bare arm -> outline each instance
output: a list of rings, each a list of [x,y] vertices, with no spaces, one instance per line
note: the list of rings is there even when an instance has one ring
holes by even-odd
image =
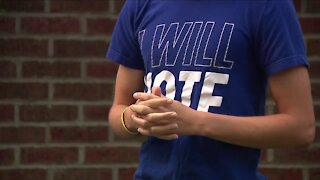
[[[251,117],[243,117],[222,115],[204,112],[199,112],[187,107],[176,101],[164,111],[175,111],[177,114],[176,121],[178,125],[178,134],[195,135],[200,135],[230,143],[245,146],[259,148],[275,148],[300,146],[308,144],[313,141],[315,133],[315,121],[310,90],[310,84],[307,70],[303,67],[297,67],[272,75],[269,79],[269,83],[272,95],[276,103],[278,109],[278,113],[274,115]],[[142,129],[141,133],[145,135],[152,135],[161,132],[160,128],[154,127]],[[141,93],[135,97],[145,100],[152,97],[151,95]],[[132,110],[140,111],[142,110],[137,107]],[[149,118],[146,118],[146,121],[153,121]],[[136,122],[141,122],[141,120]]]
[[[201,113],[202,122],[211,126],[204,126],[205,130],[204,135],[232,143],[246,146],[263,148],[282,147],[288,147],[304,145],[313,141],[315,130],[315,121],[310,90],[310,86],[308,74],[304,67],[290,69],[273,75],[269,79],[269,83],[270,89],[278,110],[278,114],[258,117],[236,117],[219,115],[206,113],[207,114]],[[208,121],[210,120],[214,121],[211,123]]]
[[[133,93],[139,91],[143,91],[143,82],[144,72],[137,70],[125,67],[126,66],[119,65],[119,67],[116,79],[115,92],[113,104],[110,110],[109,115],[109,122],[113,130],[119,137],[128,138],[133,136],[126,132],[123,126],[122,126],[120,117],[123,110],[128,106],[135,103],[136,100],[132,97]],[[132,112],[129,107],[125,113],[125,121],[128,128],[132,128],[131,117]],[[133,131],[135,129],[130,129]]]

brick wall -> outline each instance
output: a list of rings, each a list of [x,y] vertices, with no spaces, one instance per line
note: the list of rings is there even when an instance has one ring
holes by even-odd
[[[114,136],[110,130],[106,118],[108,110],[112,102],[114,79],[117,66],[104,60],[104,56],[119,11],[123,1],[119,0],[0,0],[0,180],[120,180],[131,179],[138,160],[139,141],[131,142],[121,140]],[[320,180],[320,137],[318,133],[314,144],[307,148],[287,150],[263,150],[261,169],[272,180]],[[311,66],[312,90],[317,120],[317,128],[320,129],[320,0],[296,0],[296,5],[303,28]],[[270,113],[274,112],[273,103],[269,103],[266,110]]]

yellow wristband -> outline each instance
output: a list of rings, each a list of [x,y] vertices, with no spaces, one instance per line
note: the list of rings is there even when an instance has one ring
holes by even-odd
[[[124,115],[125,111],[129,108],[127,107],[122,111],[121,116],[121,121],[122,125],[127,133],[134,135],[140,134],[138,133],[140,132],[135,132],[131,131],[126,127],[124,119]]]

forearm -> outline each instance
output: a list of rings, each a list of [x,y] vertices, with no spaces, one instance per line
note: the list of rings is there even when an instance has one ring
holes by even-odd
[[[314,123],[303,123],[303,127],[299,121],[309,120],[307,119],[300,119],[288,114],[280,114],[263,116],[249,117],[242,117],[223,115],[201,112],[196,112],[195,117],[198,117],[197,123],[194,130],[195,134],[226,142],[243,146],[258,148],[282,148],[306,145],[312,141],[314,137]]]
[[[126,107],[130,105],[135,103],[135,99],[132,96],[133,93],[143,90],[144,85],[143,82],[144,72],[139,70],[129,68],[119,64],[119,68],[117,73],[115,89],[115,93],[113,102],[113,106],[111,108],[108,116],[110,125],[113,131],[120,137],[127,138],[134,137],[133,135],[128,133],[123,126],[121,121],[121,117],[122,113]],[[124,116],[125,123],[129,129],[131,129],[130,125],[131,121],[130,120],[132,112],[128,107],[125,113],[124,112],[125,118]]]
[[[173,120],[178,126],[176,134],[181,135],[195,135],[202,136],[238,145],[256,148],[281,148],[302,146],[308,144],[313,141],[315,130],[314,115],[312,106],[305,105],[303,108],[281,108],[279,114],[262,116],[257,116],[245,117],[225,115],[198,111],[184,105],[176,100],[172,105],[162,107],[164,112],[176,112],[177,116]],[[157,97],[147,97],[151,95],[140,93],[136,98],[145,100],[149,98],[151,99]],[[147,131],[144,135],[150,135]]]
[[[243,146],[258,148],[279,148],[303,146],[312,142],[315,135],[315,121],[310,88],[307,71],[304,67],[297,67],[272,75],[269,79],[269,87],[277,108],[278,114],[262,116],[241,117],[196,111],[178,101],[173,101],[171,105],[160,106],[163,113],[162,117],[165,121],[165,112],[175,112],[176,116],[170,120],[174,123],[178,126],[177,132],[171,132],[169,133],[180,135],[196,135],[203,136],[222,141]],[[141,101],[147,102],[160,97],[145,93],[135,93],[135,98]],[[142,135],[151,135],[154,133],[146,131]],[[155,120],[145,117],[144,120],[146,122]],[[139,111],[144,111],[143,108]]]

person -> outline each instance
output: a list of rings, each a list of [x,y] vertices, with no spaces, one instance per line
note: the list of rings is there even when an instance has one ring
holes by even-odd
[[[266,178],[257,171],[261,148],[291,148],[308,145],[313,141],[315,132],[315,123],[308,71],[308,64],[301,29],[291,0],[261,0],[257,1],[239,0],[181,0],[173,1],[151,0],[127,0],[122,9],[113,33],[107,56],[111,60],[119,64],[116,80],[114,100],[109,115],[110,126],[119,137],[128,138],[147,137],[141,148],[139,165],[134,176],[135,179],[184,180],[213,180],[260,180]],[[271,115],[265,115],[266,91],[268,85],[278,111]]]

